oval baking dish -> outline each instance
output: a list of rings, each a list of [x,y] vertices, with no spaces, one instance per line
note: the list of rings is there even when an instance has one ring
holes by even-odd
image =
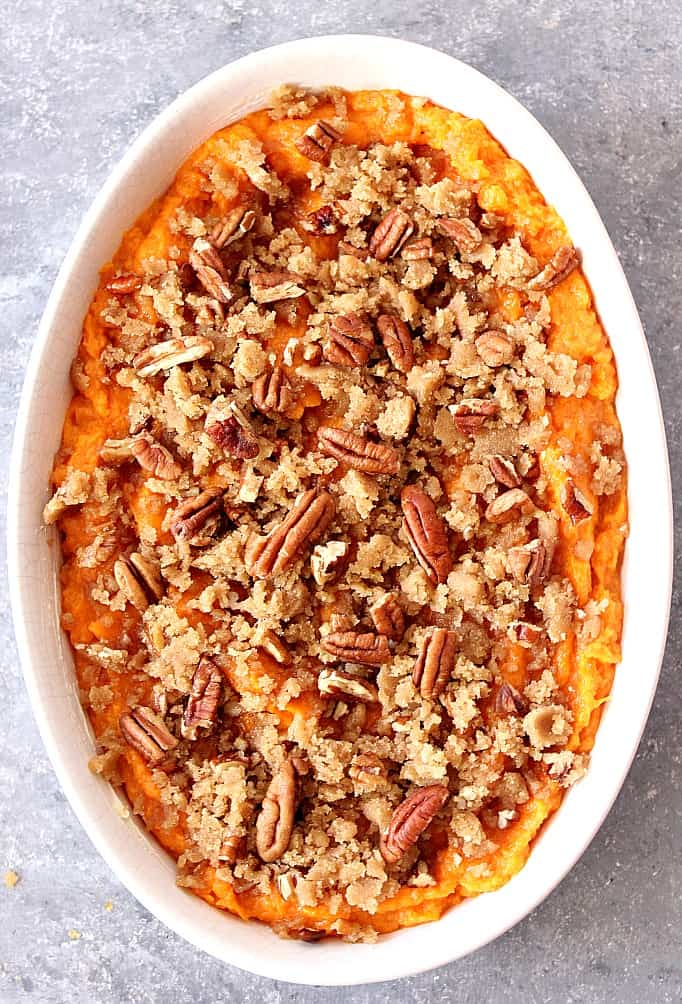
[[[655,689],[666,636],[671,586],[672,543],[670,485],[664,433],[654,376],[639,318],[617,256],[589,196],[565,157],[532,116],[495,84],[471,68],[439,52],[399,40],[362,36],[338,36],[288,43],[244,58],[214,73],[181,96],[151,124],[119,164],[92,206],[62,267],[43,318],[24,386],[12,460],[9,512],[9,556],[13,614],[26,681],[44,741],[64,790],[90,837],[117,875],[144,905],[177,933],[220,959],[259,974],[293,982],[332,986],[392,979],[447,963],[494,939],[531,911],[560,881],[591,840],[616,797],[635,752]],[[99,268],[111,258],[123,232],[169,184],[183,159],[217,129],[262,105],[269,92],[285,81],[314,87],[333,84],[349,89],[392,88],[426,96],[445,107],[482,120],[494,136],[528,169],[545,198],[557,208],[583,258],[583,268],[616,357],[620,383],[617,401],[629,471],[630,530],[622,576],[625,615],[622,659],[596,740],[587,776],[572,789],[537,841],[525,867],[502,888],[459,905],[437,922],[383,936],[373,945],[326,941],[314,946],[279,939],[267,928],[213,909],[176,886],[174,864],[128,813],[123,798],[87,771],[94,743],[80,703],[69,645],[59,626],[59,555],[55,536],[41,527],[41,516],[66,406],[70,398],[69,367],[80,338],[83,317],[97,284]]]

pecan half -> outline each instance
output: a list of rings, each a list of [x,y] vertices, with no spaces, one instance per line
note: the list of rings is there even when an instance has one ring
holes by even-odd
[[[503,486],[511,489],[520,487],[521,481],[513,461],[499,454],[497,454],[489,458],[489,468],[496,481]]]
[[[405,261],[413,261],[430,259],[433,255],[433,245],[430,237],[423,237],[408,242],[402,247],[401,256]]]
[[[402,638],[405,631],[405,617],[397,593],[386,593],[373,603],[369,610],[371,618],[378,633],[394,641],[398,641]]]
[[[412,368],[415,360],[413,343],[408,327],[401,318],[393,314],[381,314],[377,320],[377,328],[386,351],[392,364],[399,372],[408,373]]]
[[[519,488],[512,488],[502,493],[489,503],[485,511],[485,518],[491,523],[504,523],[519,514],[530,514],[534,508],[532,501],[525,491]]]
[[[327,121],[320,119],[308,128],[295,143],[298,150],[305,156],[314,161],[322,162],[327,158],[334,143],[341,139],[341,134]]]
[[[404,515],[403,527],[417,559],[433,585],[445,582],[452,569],[452,562],[445,525],[437,512],[433,501],[424,491],[414,486],[408,486],[401,492],[401,504]]]
[[[373,633],[361,633],[353,631],[337,631],[326,635],[321,642],[322,648],[331,655],[342,661],[366,665],[380,665],[390,660],[391,654],[386,636]]]
[[[295,504],[286,518],[265,537],[251,541],[247,548],[245,559],[250,574],[263,578],[280,574],[288,569],[303,552],[317,541],[331,521],[335,510],[335,504],[330,494],[324,491],[318,493],[315,488],[305,492]]]
[[[293,404],[295,400],[294,389],[283,367],[276,365],[271,369],[267,370],[252,383],[252,394],[254,406],[263,413],[275,412],[283,415]]]
[[[196,496],[189,499],[176,509],[170,527],[171,532],[175,539],[199,547],[208,546],[213,543],[222,526],[224,517],[223,500],[223,489],[219,488],[208,489]]]
[[[513,576],[518,582],[528,584],[532,594],[536,593],[548,578],[550,572],[554,551],[553,541],[537,538],[527,544],[511,548],[508,553],[508,561]]]
[[[178,741],[168,729],[161,717],[149,708],[137,705],[130,712],[122,715],[119,720],[119,727],[124,740],[141,754],[147,762],[154,766],[163,763],[167,758],[167,754],[178,746]]]
[[[445,218],[438,220],[438,226],[442,233],[451,239],[461,253],[469,253],[475,250],[481,243],[483,238],[480,231],[473,221],[467,218],[454,219]]]
[[[455,405],[449,406],[458,431],[465,435],[474,434],[487,420],[499,415],[499,404],[495,401],[488,399],[480,399],[470,398]]]
[[[320,586],[324,586],[336,580],[342,572],[345,567],[349,546],[345,541],[332,540],[323,545],[317,545],[312,553],[310,561],[311,569],[315,582]]]
[[[414,228],[410,218],[400,209],[395,207],[383,218],[374,231],[369,243],[369,252],[380,262],[385,261],[397,253],[413,232]]]
[[[555,253],[552,258],[541,271],[528,281],[527,288],[533,291],[546,291],[550,290],[560,283],[581,264],[581,255],[574,246],[562,246]]]
[[[256,303],[261,304],[300,297],[305,294],[305,289],[299,285],[298,277],[289,272],[283,270],[274,272],[258,271],[252,273],[249,280],[250,284],[251,296]]]
[[[214,349],[214,343],[208,339],[200,336],[188,336],[183,338],[175,338],[160,342],[137,354],[133,360],[133,366],[140,377],[147,378],[182,364],[196,361],[204,357]]]
[[[329,669],[322,669],[318,676],[318,688],[321,694],[335,696],[344,696],[369,703],[376,703],[378,699],[378,692],[376,687],[368,681],[337,670]]]
[[[544,633],[541,627],[525,621],[517,620],[510,623],[507,630],[508,636],[514,641],[524,647],[529,648],[533,647],[542,637]]]
[[[377,443],[349,431],[333,427],[321,426],[318,430],[318,446],[322,452],[334,457],[350,468],[376,474],[397,474],[400,464],[400,456],[397,450],[382,443]]]
[[[219,250],[230,245],[243,237],[254,227],[257,217],[253,210],[238,206],[228,214],[226,218],[215,226],[210,239],[213,246]]]
[[[200,237],[195,240],[189,256],[189,263],[194,270],[199,281],[209,295],[221,303],[228,303],[232,298],[232,293],[229,286],[227,270],[214,244],[204,238]]]
[[[213,661],[206,657],[202,657],[193,676],[190,693],[182,719],[182,732],[185,737],[194,739],[199,728],[209,729],[215,722],[222,690],[223,675]]]
[[[172,480],[178,478],[182,472],[180,465],[176,463],[168,450],[156,442],[149,436],[144,434],[135,439],[131,447],[132,454],[142,468],[158,478],[165,480]]]
[[[250,430],[240,423],[235,415],[231,415],[224,419],[220,419],[206,427],[206,434],[227,453],[240,459],[254,459],[259,454],[259,445],[257,436]]]
[[[415,664],[412,676],[413,684],[423,698],[434,700],[443,692],[454,670],[457,652],[457,636],[455,632],[437,626],[432,632],[424,638],[419,656]]]
[[[134,552],[127,558],[121,557],[116,560],[113,567],[113,574],[119,588],[128,601],[141,612],[147,609],[150,603],[157,602],[162,598],[164,590],[159,576],[157,567],[138,553]]]
[[[125,295],[140,289],[143,283],[143,278],[132,273],[126,273],[117,276],[108,281],[105,286],[106,290],[117,295]]]
[[[475,346],[478,354],[486,365],[493,368],[508,364],[512,361],[514,353],[514,343],[509,337],[500,331],[490,330],[484,332],[475,339]]]
[[[572,480],[568,479],[562,488],[561,497],[562,506],[568,515],[573,526],[591,517],[593,513],[593,509],[589,501],[586,497],[575,485]]]
[[[400,804],[393,814],[387,832],[380,840],[380,851],[385,861],[390,864],[396,863],[419,838],[449,797],[449,790],[443,785],[436,784],[417,789]]]
[[[495,700],[495,710],[500,714],[511,714],[519,716],[523,716],[526,712],[527,708],[527,703],[517,689],[507,682],[503,682],[499,688]]]
[[[290,760],[285,760],[270,782],[256,822],[256,848],[261,859],[267,863],[277,860],[288,849],[293,829],[297,795],[297,787],[296,772]]]
[[[348,314],[335,317],[329,325],[327,342],[324,353],[327,360],[335,365],[347,366],[351,367],[365,365],[368,361],[374,345],[374,336],[370,325],[364,317],[353,312]]]

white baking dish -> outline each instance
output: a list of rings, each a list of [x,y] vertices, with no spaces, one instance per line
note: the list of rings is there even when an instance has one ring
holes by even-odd
[[[292,42],[250,55],[217,71],[182,95],[145,130],[112,174],[85,218],[60,272],[42,320],[26,378],[16,430],[9,504],[9,551],[12,603],[25,677],[42,736],[62,786],[85,829],[107,862],[132,893],[169,927],[206,952],[252,972],[292,982],[333,985],[385,980],[425,970],[461,957],[497,937],[530,912],[560,881],[591,841],[617,795],[637,747],[656,686],[666,635],[671,590],[672,512],[667,454],[657,389],[643,332],[628,285],[604,226],[583,185],[560,150],[534,118],[509,95],[479,72],[439,52],[396,39],[362,36],[335,36]],[[71,390],[68,371],[101,267],[115,251],[124,229],[168,186],[182,160],[216,129],[256,108],[274,87],[289,80],[309,85],[337,84],[346,88],[398,88],[483,120],[491,131],[530,171],[546,199],[557,207],[583,257],[585,270],[616,355],[620,380],[618,407],[629,466],[630,534],[623,573],[626,609],[623,656],[597,738],[589,774],[570,794],[536,843],[526,867],[502,889],[464,903],[435,923],[384,936],[375,946],[325,942],[314,945],[280,940],[266,927],[216,911],[175,885],[175,864],[122,809],[123,799],[86,768],[94,743],[79,702],[69,645],[59,626],[59,549],[55,531],[41,527],[41,510],[47,498],[49,476]]]

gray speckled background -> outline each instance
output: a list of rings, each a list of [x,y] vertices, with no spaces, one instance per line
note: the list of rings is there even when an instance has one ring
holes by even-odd
[[[79,221],[102,182],[133,138],[180,91],[223,63],[268,44],[306,35],[350,31],[399,35],[441,48],[479,67],[518,97],[553,134],[578,169],[600,210],[624,264],[645,324],[666,413],[676,496],[680,490],[680,318],[682,311],[680,165],[682,157],[682,13],[677,0],[576,0],[507,0],[395,3],[385,0],[337,0],[337,4],[190,0],[0,0],[0,229],[2,233],[1,311],[0,462],[3,512],[10,439],[23,372],[45,299]],[[5,707],[0,735],[0,874],[11,867],[21,876],[14,890],[0,884],[0,1000],[5,1004],[27,1000],[50,1004],[234,1001],[381,1001],[670,1002],[682,1000],[679,930],[682,926],[681,736],[677,669],[680,657],[679,592],[674,597],[669,644],[659,692],[637,759],[612,813],[580,863],[547,901],[505,937],[461,962],[400,983],[336,991],[304,989],[259,979],[218,963],[177,939],[135,902],[95,853],[58,787],[38,737],[18,667],[4,582],[0,591],[0,645],[6,654],[0,672]]]

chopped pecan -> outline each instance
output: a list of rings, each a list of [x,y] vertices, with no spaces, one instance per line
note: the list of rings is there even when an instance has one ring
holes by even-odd
[[[526,648],[532,648],[542,637],[544,632],[542,628],[526,621],[517,620],[510,623],[507,630],[508,636],[514,641]]]
[[[272,369],[268,369],[255,380],[252,385],[252,396],[255,407],[263,413],[275,412],[283,415],[293,404],[295,400],[295,394],[294,389],[283,367],[275,365]]]
[[[308,943],[316,943],[322,940],[327,936],[325,931],[311,928],[307,928],[294,925],[288,922],[283,921],[272,924],[273,930],[279,937],[284,939],[299,940]]]
[[[479,356],[487,366],[494,368],[511,363],[514,352],[514,343],[508,336],[499,331],[490,329],[478,336],[475,341],[475,346]]]
[[[352,367],[365,365],[368,361],[374,346],[374,336],[370,325],[364,317],[353,312],[348,314],[335,317],[329,325],[328,334],[328,340],[325,350],[325,358],[333,364]]]
[[[390,864],[396,863],[419,838],[449,797],[449,790],[443,785],[436,784],[417,789],[400,804],[393,814],[387,832],[380,840],[380,851],[385,861]]]
[[[410,218],[400,209],[395,207],[383,218],[374,231],[369,243],[369,251],[378,261],[382,262],[387,260],[398,252],[413,232],[414,228]]]
[[[471,253],[482,243],[482,235],[477,226],[468,218],[446,218],[438,220],[438,226],[441,231],[454,242],[461,253]]]
[[[228,454],[241,459],[253,459],[258,456],[259,450],[258,438],[251,430],[243,425],[233,413],[226,418],[218,420],[206,427],[206,434]]]
[[[405,631],[405,617],[397,593],[385,593],[370,606],[369,612],[377,632],[394,641],[398,641],[402,638]]]
[[[332,205],[323,205],[306,216],[302,223],[302,228],[316,236],[326,236],[335,234],[338,229],[338,220]]]
[[[150,436],[143,434],[135,439],[131,447],[132,454],[142,468],[158,478],[165,480],[174,480],[182,474],[182,468],[175,461],[168,450],[160,444],[155,442]]]
[[[363,247],[358,247],[347,241],[343,240],[338,243],[338,251],[339,255],[344,255],[351,256],[363,261],[367,259],[369,252],[367,248]]]
[[[189,263],[194,270],[199,281],[209,295],[221,303],[229,303],[232,298],[232,293],[229,286],[227,271],[218,251],[214,244],[204,238],[199,237],[195,240],[189,256]]]
[[[305,294],[305,289],[300,285],[298,277],[287,271],[272,271],[274,272],[258,271],[251,273],[249,281],[252,299],[257,303],[261,304],[300,297]]]
[[[491,523],[502,523],[519,514],[530,514],[534,508],[532,501],[525,491],[519,488],[512,488],[502,493],[489,503],[485,512],[485,518]]]
[[[414,348],[409,329],[401,318],[393,314],[381,314],[377,320],[377,328],[386,351],[393,366],[401,373],[408,373],[414,365]]]
[[[122,464],[134,458],[133,447],[135,440],[132,436],[120,440],[112,439],[106,439],[99,451],[99,456],[105,463],[117,465]]]
[[[445,688],[452,674],[455,664],[457,652],[457,636],[455,632],[437,626],[431,633],[424,638],[419,656],[415,664],[412,676],[413,684],[423,698],[434,700],[440,695]]]
[[[240,239],[253,229],[257,219],[256,214],[253,210],[238,206],[228,214],[226,218],[217,224],[211,234],[211,243],[219,250],[230,245]]]
[[[268,629],[263,634],[260,640],[259,647],[274,659],[279,665],[286,665],[291,663],[291,654],[285,643],[272,630]]]
[[[376,754],[369,751],[355,755],[347,771],[351,779],[366,787],[379,788],[388,778],[388,772],[387,767],[383,760]]]
[[[256,848],[261,859],[267,863],[275,861],[285,853],[289,845],[293,828],[297,796],[297,787],[296,772],[290,760],[284,760],[278,771],[273,777],[268,788],[256,822]]]
[[[589,501],[586,497],[575,485],[571,479],[567,480],[562,489],[561,496],[562,505],[569,517],[573,525],[590,518],[593,513],[593,509]]]
[[[350,630],[331,632],[323,638],[321,643],[324,650],[331,655],[342,661],[366,665],[380,665],[390,660],[391,654],[386,636],[370,632],[362,633]]]
[[[495,710],[500,714],[511,714],[519,716],[523,716],[527,709],[527,703],[517,689],[507,682],[503,682],[499,688],[495,700]]]
[[[517,582],[528,584],[532,593],[536,593],[549,576],[554,550],[553,541],[537,538],[527,544],[511,548],[508,553],[509,566]]]
[[[142,613],[147,608],[151,602],[157,602],[162,598],[164,590],[159,576],[157,567],[150,561],[144,558],[141,554],[134,552],[127,558],[121,557],[116,560],[113,567],[113,574],[119,588],[128,601]]]
[[[322,163],[327,157],[334,143],[341,139],[341,134],[327,121],[320,119],[308,128],[295,143],[298,150],[309,159]]]
[[[105,287],[107,291],[111,292],[117,295],[125,295],[140,289],[143,283],[143,278],[132,273],[125,273],[117,276],[108,281]]]
[[[204,357],[214,349],[214,343],[210,340],[201,336],[188,336],[181,338],[175,338],[160,342],[137,354],[133,360],[133,365],[139,376],[145,378],[153,376],[164,370],[168,370],[182,364],[196,361]]]
[[[378,699],[378,692],[376,686],[366,680],[338,670],[322,669],[318,676],[318,688],[321,694],[326,695],[348,697],[369,703],[376,703]]]
[[[402,247],[401,256],[405,261],[413,261],[429,259],[433,256],[433,245],[430,237],[423,237],[408,242]]]
[[[310,561],[312,574],[315,581],[319,586],[324,586],[336,580],[345,567],[349,546],[345,541],[333,540],[323,545],[317,545],[312,553]]]
[[[223,496],[223,488],[211,488],[189,499],[176,509],[170,527],[171,532],[176,540],[188,543],[194,546],[203,547],[208,546],[213,543],[223,524],[224,519]]]
[[[499,415],[499,405],[495,400],[469,398],[456,405],[449,406],[458,431],[465,435],[473,434],[489,419]]]
[[[572,246],[562,246],[554,254],[552,258],[541,271],[528,281],[527,288],[533,291],[546,291],[550,290],[560,283],[580,265],[581,257],[577,249]]]
[[[497,454],[489,458],[489,468],[496,481],[503,486],[511,489],[520,487],[521,481],[513,461],[499,454]]]
[[[334,427],[321,426],[318,430],[318,445],[321,451],[335,458],[351,468],[377,474],[397,474],[400,464],[400,456],[397,450],[384,444],[375,442],[354,433]]]
[[[439,516],[432,500],[424,491],[414,486],[408,486],[401,492],[401,504],[404,515],[403,526],[417,559],[433,585],[445,582],[452,569],[452,562],[445,525]]]
[[[182,721],[182,732],[185,737],[194,739],[199,728],[209,729],[215,722],[222,690],[223,675],[214,662],[207,657],[202,657],[193,676],[189,698],[187,702]]]
[[[168,729],[161,717],[149,708],[138,705],[120,717],[119,726],[122,735],[126,742],[140,753],[151,765],[156,766],[164,762],[167,758],[167,754],[177,747],[178,741]]]
[[[264,538],[257,538],[249,543],[245,556],[247,567],[251,574],[263,578],[280,574],[288,569],[300,555],[317,541],[333,518],[335,505],[332,497],[324,491],[318,493],[316,489],[310,489],[301,496],[285,519]]]

